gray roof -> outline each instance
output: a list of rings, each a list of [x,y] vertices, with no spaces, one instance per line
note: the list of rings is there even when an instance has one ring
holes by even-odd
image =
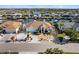
[[[33,12],[33,14],[41,14],[41,12]]]
[[[72,27],[74,26],[75,22],[64,21],[64,24],[63,29],[73,28]],[[60,20],[59,25],[61,22]]]
[[[79,27],[79,23],[75,23],[74,26],[75,27]]]
[[[71,22],[65,21],[64,26],[66,28],[72,28],[74,24],[74,22]]]

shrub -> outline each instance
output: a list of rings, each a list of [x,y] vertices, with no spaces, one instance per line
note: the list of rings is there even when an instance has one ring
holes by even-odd
[[[61,50],[57,48],[51,49],[53,48],[50,48],[48,49],[44,52],[39,52],[39,54],[63,54],[64,53],[63,50]]]

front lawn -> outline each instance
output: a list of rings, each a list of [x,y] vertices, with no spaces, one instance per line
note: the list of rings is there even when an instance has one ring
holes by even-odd
[[[65,52],[62,54],[79,54],[79,52]],[[40,52],[39,54],[45,54],[41,52]]]
[[[57,48],[51,49],[53,48],[48,48],[48,50],[47,48],[45,52],[40,52],[37,54],[79,54],[79,52],[65,52],[61,49]]]
[[[64,52],[64,54],[79,54],[79,52]]]
[[[65,35],[65,33],[61,33],[63,34],[58,34],[57,37],[64,37]]]

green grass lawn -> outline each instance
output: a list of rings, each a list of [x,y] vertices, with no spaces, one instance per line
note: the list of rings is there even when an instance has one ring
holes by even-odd
[[[64,54],[79,54],[79,52],[64,52]]]
[[[62,34],[58,34],[57,37],[64,37],[65,35],[63,32]]]

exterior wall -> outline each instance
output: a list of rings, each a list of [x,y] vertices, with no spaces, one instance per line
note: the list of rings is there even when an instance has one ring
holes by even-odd
[[[26,28],[26,31],[29,32],[36,32],[36,29],[32,28]]]
[[[16,33],[18,33],[19,29],[18,27],[16,30]]]
[[[23,16],[19,15],[12,15],[14,16],[10,15],[12,16],[8,16],[8,18],[13,19],[21,18]]]
[[[26,28],[26,31],[29,32],[36,32],[38,30],[34,28]],[[55,29],[51,28],[53,29],[49,29],[49,28],[46,30],[51,31],[55,31]],[[42,29],[45,31],[46,29]],[[40,27],[40,29],[41,29],[41,28]]]
[[[17,33],[19,29],[20,28],[15,29],[11,29],[13,30],[5,28],[4,30],[8,33]]]

